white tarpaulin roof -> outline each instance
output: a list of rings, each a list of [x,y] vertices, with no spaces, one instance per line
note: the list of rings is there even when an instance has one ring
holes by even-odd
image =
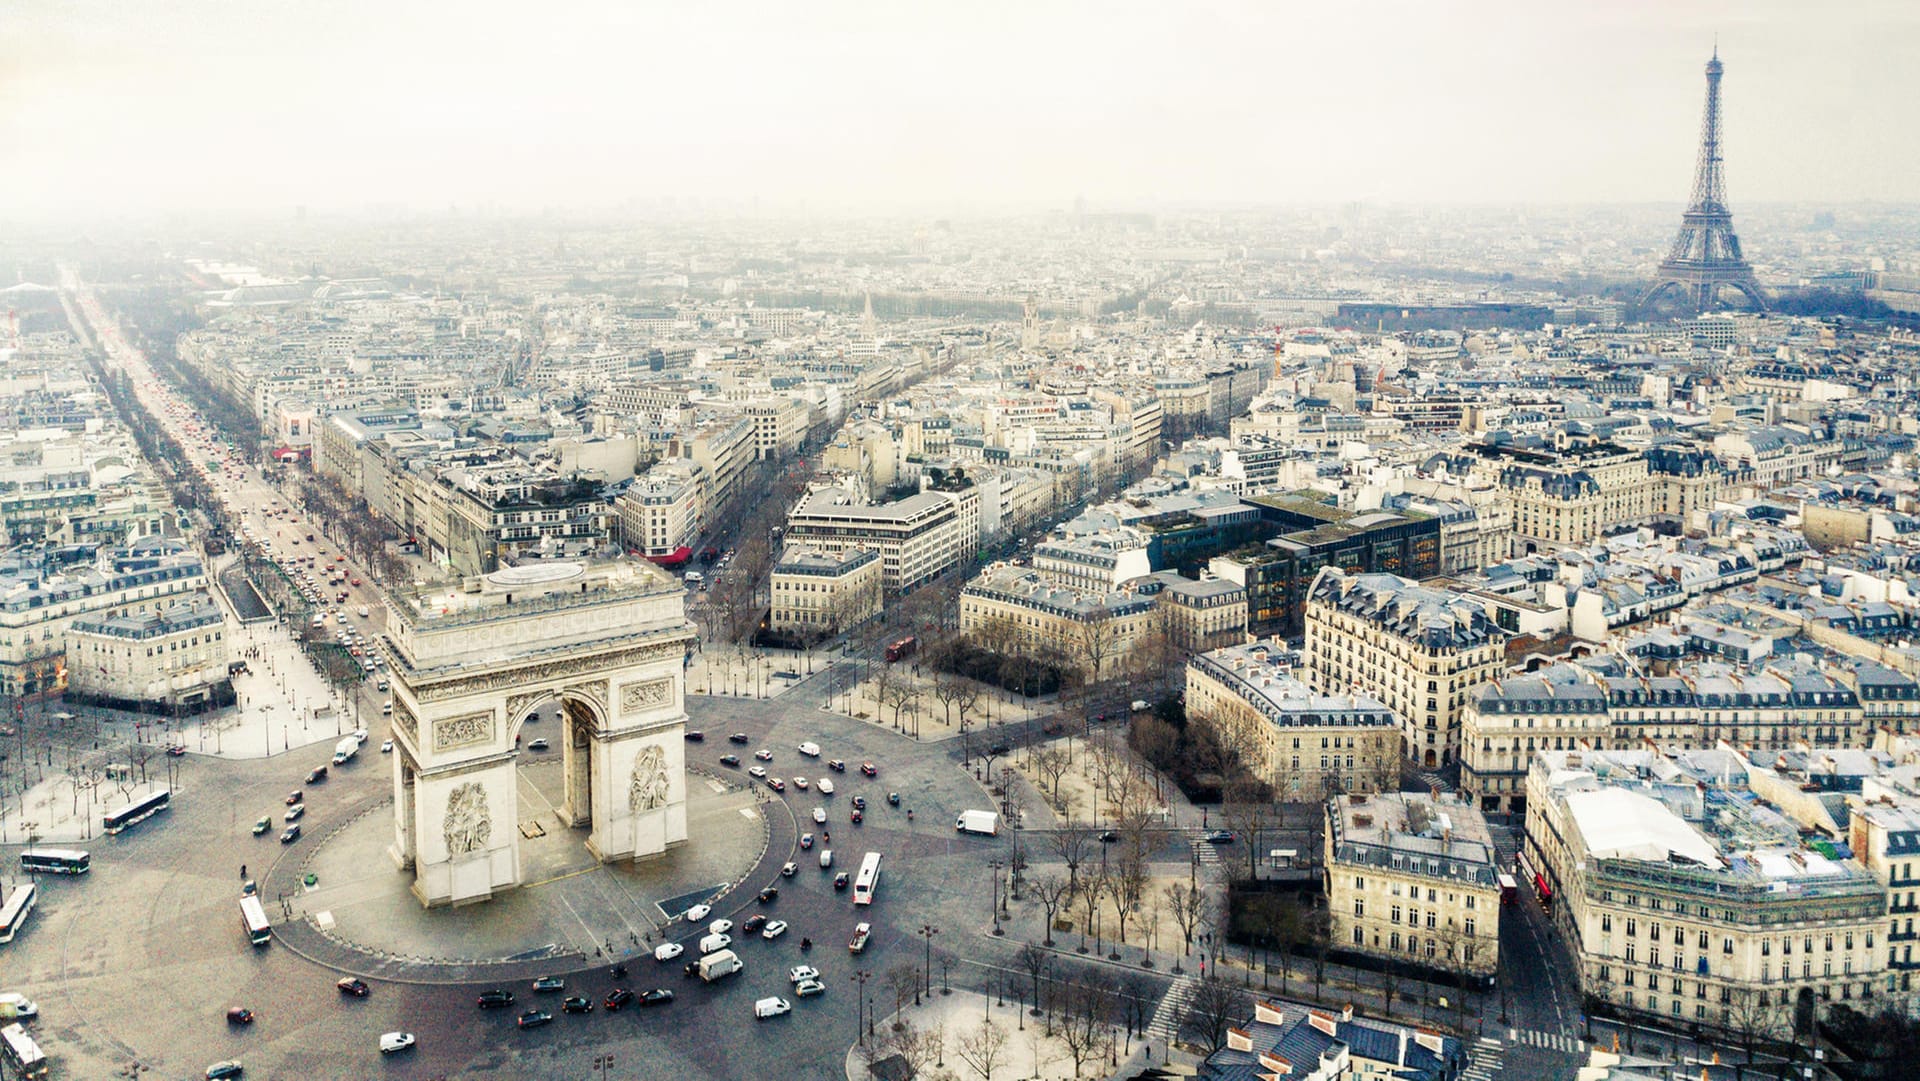
[[[1564,798],[1594,858],[1624,858],[1665,863],[1672,852],[1717,869],[1725,866],[1713,845],[1664,803],[1640,793],[1610,787],[1592,791],[1571,793]]]

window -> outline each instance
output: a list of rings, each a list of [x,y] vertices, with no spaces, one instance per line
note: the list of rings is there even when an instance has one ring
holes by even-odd
[[[1354,901],[1354,916],[1359,917],[1364,917],[1365,911],[1364,898],[1356,898]]]

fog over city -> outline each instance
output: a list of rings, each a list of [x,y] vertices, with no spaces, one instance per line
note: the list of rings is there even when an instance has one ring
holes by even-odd
[[[1727,134],[1736,202],[1898,200],[1920,195],[1920,143],[1905,130],[1904,104],[1920,98],[1920,7],[1892,0],[1817,5],[1780,0],[1757,3],[981,3],[462,3],[9,2],[0,9],[0,139],[6,147],[5,214],[312,208],[609,206],[671,197],[785,210],[1058,206],[1080,194],[1098,206],[1316,202],[1678,202],[1697,139],[1699,70],[1717,43],[1727,64]]]

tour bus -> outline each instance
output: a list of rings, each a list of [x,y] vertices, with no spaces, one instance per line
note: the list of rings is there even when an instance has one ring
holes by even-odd
[[[4,905],[0,905],[0,944],[9,943],[24,926],[36,902],[36,886],[30,883],[16,887],[6,896]]]
[[[0,1055],[11,1068],[12,1076],[33,1081],[49,1077],[48,1061],[37,1045],[18,1022],[0,1028]]]
[[[253,945],[260,946],[267,945],[271,937],[271,927],[258,895],[243,897],[240,902],[242,925]]]
[[[881,854],[876,852],[867,852],[864,857],[854,883],[853,900],[856,905],[866,905],[872,903],[879,879]]]
[[[35,848],[22,851],[20,860],[23,872],[80,875],[90,871],[90,857],[87,851],[55,848]]]
[[[890,643],[885,648],[884,654],[885,660],[889,663],[895,662],[912,655],[919,644],[916,636],[907,636]]]
[[[152,793],[119,810],[104,816],[103,827],[108,834],[117,834],[155,814],[167,809],[170,805],[171,791],[163,789]]]
[[[1515,902],[1517,894],[1517,883],[1511,875],[1501,872],[1496,875],[1499,889],[1500,904],[1504,906],[1511,905]]]

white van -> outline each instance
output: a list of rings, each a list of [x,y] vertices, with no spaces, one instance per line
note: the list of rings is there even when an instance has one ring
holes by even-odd
[[[687,571],[684,577],[686,584],[697,586],[704,582],[704,576],[699,571]]]
[[[832,866],[833,860],[833,854],[831,849],[822,849],[819,854],[819,865],[822,870],[828,869]]]
[[[711,933],[700,939],[698,945],[698,952],[703,955],[715,953],[728,948],[731,944],[731,939],[729,935],[724,933]]]

